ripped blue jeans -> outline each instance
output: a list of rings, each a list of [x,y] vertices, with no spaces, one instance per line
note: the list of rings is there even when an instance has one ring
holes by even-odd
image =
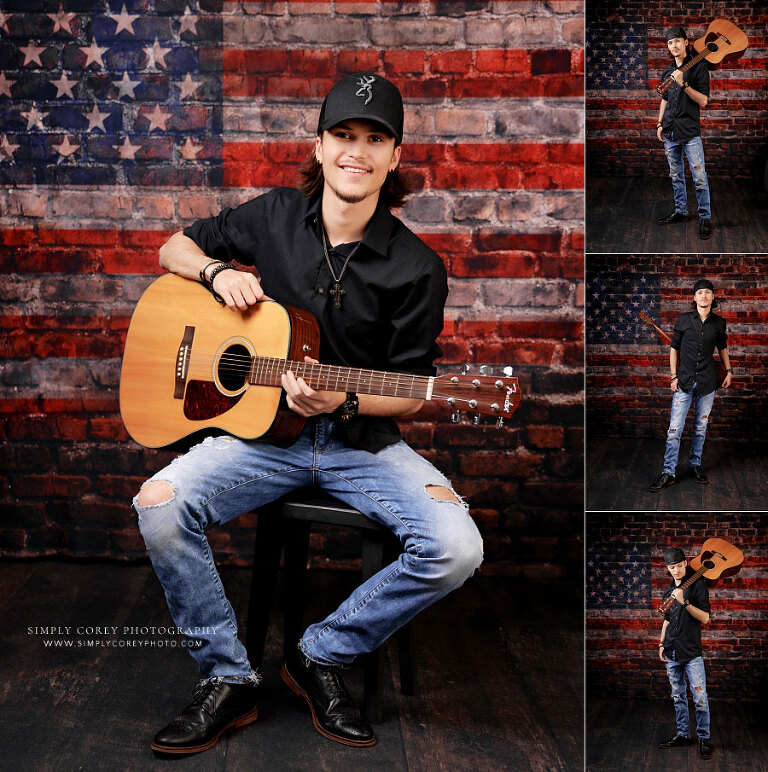
[[[698,219],[711,219],[711,211],[710,194],[705,166],[703,147],[701,137],[697,136],[685,142],[675,141],[671,138],[665,139],[664,144],[665,153],[668,161],[673,188],[673,194],[676,212],[688,215],[687,202],[687,192],[683,157],[687,158],[694,184],[698,207]]]
[[[320,663],[345,664],[374,649],[419,612],[465,582],[482,562],[482,539],[463,501],[436,499],[432,486],[453,490],[447,479],[403,441],[375,453],[353,449],[335,435],[335,424],[325,416],[309,420],[299,440],[287,449],[225,436],[205,440],[151,478],[170,483],[169,500],[143,507],[134,499],[140,529],[156,573],[164,589],[171,615],[178,628],[190,631],[197,644],[189,649],[198,664],[201,677],[241,678],[253,675],[244,645],[238,640],[235,614],[225,594],[205,532],[208,527],[219,526],[248,511],[256,509],[296,489],[310,486],[322,489],[394,532],[405,551],[393,562],[356,589],[352,595],[324,620],[307,628],[299,645],[309,659]]]
[[[666,657],[666,667],[671,689],[675,712],[677,733],[687,737],[689,733],[689,710],[686,685],[686,676],[693,698],[696,720],[698,739],[710,739],[710,715],[706,685],[705,668],[703,658],[699,656],[687,662],[677,662],[671,657]]]
[[[681,439],[685,424],[686,417],[692,403],[695,399],[695,417],[689,457],[689,466],[700,466],[709,418],[715,395],[714,391],[702,397],[697,396],[697,385],[695,382],[688,393],[679,388],[673,394],[670,422],[668,430],[665,450],[663,471],[675,476]]]

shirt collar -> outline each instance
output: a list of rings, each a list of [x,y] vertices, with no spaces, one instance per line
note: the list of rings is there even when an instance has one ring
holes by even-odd
[[[390,235],[395,223],[395,219],[387,207],[380,199],[374,214],[369,223],[362,240],[363,245],[386,258]],[[305,203],[304,221],[312,220],[316,233],[320,239],[320,211],[321,195],[318,195]]]

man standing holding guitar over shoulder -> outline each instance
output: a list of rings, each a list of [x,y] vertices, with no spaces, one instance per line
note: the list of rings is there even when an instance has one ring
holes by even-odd
[[[664,600],[672,596],[674,601],[665,614],[658,645],[658,655],[660,660],[665,663],[671,688],[676,720],[676,733],[673,738],[659,744],[659,748],[666,749],[689,745],[689,717],[686,684],[686,676],[694,699],[697,733],[701,758],[710,758],[712,751],[710,740],[710,716],[706,685],[706,677],[701,645],[701,626],[709,623],[710,616],[709,594],[705,578],[697,578],[685,591],[680,585],[695,573],[688,564],[683,550],[678,547],[670,547],[664,550],[665,564],[674,581],[664,592]]]
[[[708,484],[708,478],[701,468],[701,457],[706,436],[708,420],[717,387],[729,388],[733,373],[729,359],[725,319],[712,311],[717,305],[712,282],[701,278],[694,285],[692,311],[681,314],[676,322],[670,348],[670,388],[673,393],[671,416],[667,436],[662,473],[648,489],[657,492],[674,483],[682,432],[690,406],[695,399],[695,419],[688,471],[698,483]],[[716,347],[727,371],[723,383],[718,385],[713,353]]]
[[[656,129],[658,141],[663,142],[672,181],[675,208],[672,213],[658,220],[658,224],[665,225],[686,221],[688,217],[684,156],[687,160],[693,178],[698,206],[699,228],[698,233],[701,239],[709,239],[712,233],[710,195],[700,128],[700,110],[707,105],[710,92],[708,63],[704,60],[700,61],[684,73],[680,69],[691,57],[688,48],[688,39],[683,27],[674,27],[667,30],[665,35],[669,51],[674,61],[663,72],[661,78],[662,82],[671,76],[675,83],[662,94]]]
[[[144,484],[134,502],[145,542],[177,627],[204,631],[190,652],[198,663],[201,680],[192,703],[154,738],[152,749],[165,754],[191,754],[213,747],[224,730],[255,721],[257,674],[252,670],[212,558],[204,531],[300,488],[320,487],[394,532],[405,549],[396,561],[359,587],[334,613],[306,630],[294,656],[284,663],[281,675],[287,685],[308,702],[316,729],[329,739],[351,746],[372,746],[377,740],[346,690],[339,668],[377,647],[418,612],[467,581],[482,561],[482,541],[465,505],[443,475],[402,441],[394,417],[412,415],[422,406],[419,399],[317,390],[289,370],[281,376],[287,409],[307,420],[302,436],[287,448],[226,436],[205,440]],[[187,279],[202,282],[234,312],[245,310],[267,298],[310,312],[320,321],[322,363],[433,376],[447,293],[446,271],[440,258],[389,212],[400,205],[411,189],[398,170],[403,128],[403,100],[395,85],[375,74],[345,77],[332,88],[322,106],[313,153],[303,169],[301,191],[281,187],[175,234],[160,250],[161,266]],[[259,276],[237,270],[229,260],[255,266]]]

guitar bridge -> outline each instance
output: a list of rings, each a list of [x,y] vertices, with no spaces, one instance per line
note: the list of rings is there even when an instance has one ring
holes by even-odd
[[[175,380],[174,399],[183,399],[184,395],[191,353],[191,348],[195,330],[194,326],[186,326],[184,334],[177,353],[175,372]]]

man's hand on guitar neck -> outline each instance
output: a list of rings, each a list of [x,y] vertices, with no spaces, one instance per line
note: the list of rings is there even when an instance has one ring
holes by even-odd
[[[334,412],[346,399],[345,392],[321,391],[314,390],[301,378],[297,378],[293,372],[289,371],[281,375],[281,384],[286,393],[286,400],[289,408],[298,414],[306,418],[321,414]],[[318,363],[318,360],[305,356],[304,361],[310,363]]]

